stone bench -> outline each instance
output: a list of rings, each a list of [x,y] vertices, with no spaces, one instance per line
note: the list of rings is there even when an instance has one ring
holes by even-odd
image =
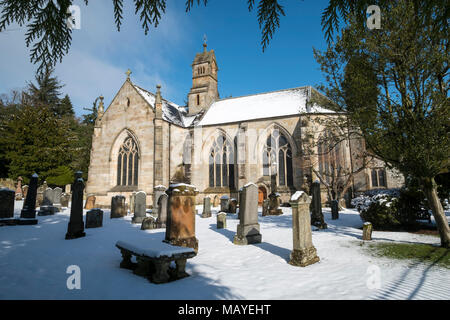
[[[176,246],[161,242],[157,246],[153,245],[152,247],[138,246],[122,241],[118,241],[115,246],[122,252],[122,261],[119,267],[132,270],[134,274],[146,277],[152,282],[158,284],[176,280],[189,276],[190,275],[185,272],[186,260],[196,256],[195,249]],[[132,255],[136,257],[136,264],[131,261]],[[172,268],[170,265],[173,260],[176,267]]]

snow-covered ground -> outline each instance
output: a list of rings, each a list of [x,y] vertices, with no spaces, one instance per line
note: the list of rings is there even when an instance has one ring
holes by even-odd
[[[129,270],[118,268],[122,257],[114,244],[119,240],[150,246],[160,243],[164,237],[165,229],[141,231],[140,226],[131,224],[131,215],[121,219],[110,219],[108,210],[104,210],[103,228],[86,229],[86,237],[72,240],[64,240],[70,211],[66,210],[53,216],[38,217],[39,223],[33,226],[0,226],[0,299],[450,299],[450,270],[433,265],[420,264],[413,261],[404,261],[373,257],[361,247],[362,223],[358,213],[352,210],[341,211],[339,220],[331,220],[330,210],[324,209],[328,230],[313,231],[313,241],[321,261],[305,268],[291,266],[287,263],[292,249],[292,217],[290,208],[283,208],[284,215],[259,217],[263,242],[255,245],[237,246],[232,243],[238,221],[235,215],[229,215],[226,229],[216,229],[216,211],[214,207],[212,217],[204,219],[197,215],[196,222],[196,235],[199,240],[199,251],[196,257],[188,260],[186,271],[192,276],[170,283],[156,285],[134,274]],[[439,245],[439,237],[397,232],[373,232],[374,241],[390,241],[428,243]],[[78,265],[81,271],[81,289],[68,290],[66,283],[69,275],[66,271],[69,265]],[[23,202],[17,201],[14,215],[19,215]],[[376,288],[378,273],[380,288]],[[197,206],[198,210],[201,215],[201,206]]]

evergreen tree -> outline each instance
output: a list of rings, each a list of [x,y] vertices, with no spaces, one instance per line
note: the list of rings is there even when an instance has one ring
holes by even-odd
[[[29,82],[28,85],[28,91],[26,95],[28,99],[27,104],[37,106],[49,106],[56,115],[58,107],[60,100],[59,98],[60,94],[60,90],[63,86],[55,76],[52,76],[54,69],[50,68],[46,68],[43,72],[39,73],[39,72],[35,75],[36,84]]]
[[[61,117],[71,117],[73,118],[75,114],[74,111],[72,103],[68,95],[66,94],[63,99],[60,100],[58,105],[57,106],[56,110],[55,110],[57,115]]]

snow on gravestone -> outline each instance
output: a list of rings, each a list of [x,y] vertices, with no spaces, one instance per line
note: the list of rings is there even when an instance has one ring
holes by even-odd
[[[310,197],[302,191],[297,191],[291,198],[290,204],[292,209],[293,249],[290,256],[289,264],[303,267],[318,262],[319,260],[316,249],[313,245],[312,240],[310,217],[309,209],[311,201]]]
[[[258,221],[258,189],[256,185],[251,182],[243,187],[243,190],[241,196],[241,202],[239,211],[240,213],[240,222],[237,227],[237,232],[234,238],[233,243],[239,245],[245,245],[249,244],[260,243],[262,238],[260,231],[260,227]]]
[[[173,245],[193,248],[197,253],[198,249],[198,240],[195,236],[195,197],[198,192],[194,186],[185,184],[174,184],[169,186],[167,193],[169,197],[168,200],[168,211],[166,227],[165,241]]]

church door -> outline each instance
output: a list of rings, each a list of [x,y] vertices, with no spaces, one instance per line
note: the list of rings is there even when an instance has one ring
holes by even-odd
[[[258,189],[258,205],[262,205],[263,204],[263,200],[267,198],[267,192],[265,187],[261,186]]]

